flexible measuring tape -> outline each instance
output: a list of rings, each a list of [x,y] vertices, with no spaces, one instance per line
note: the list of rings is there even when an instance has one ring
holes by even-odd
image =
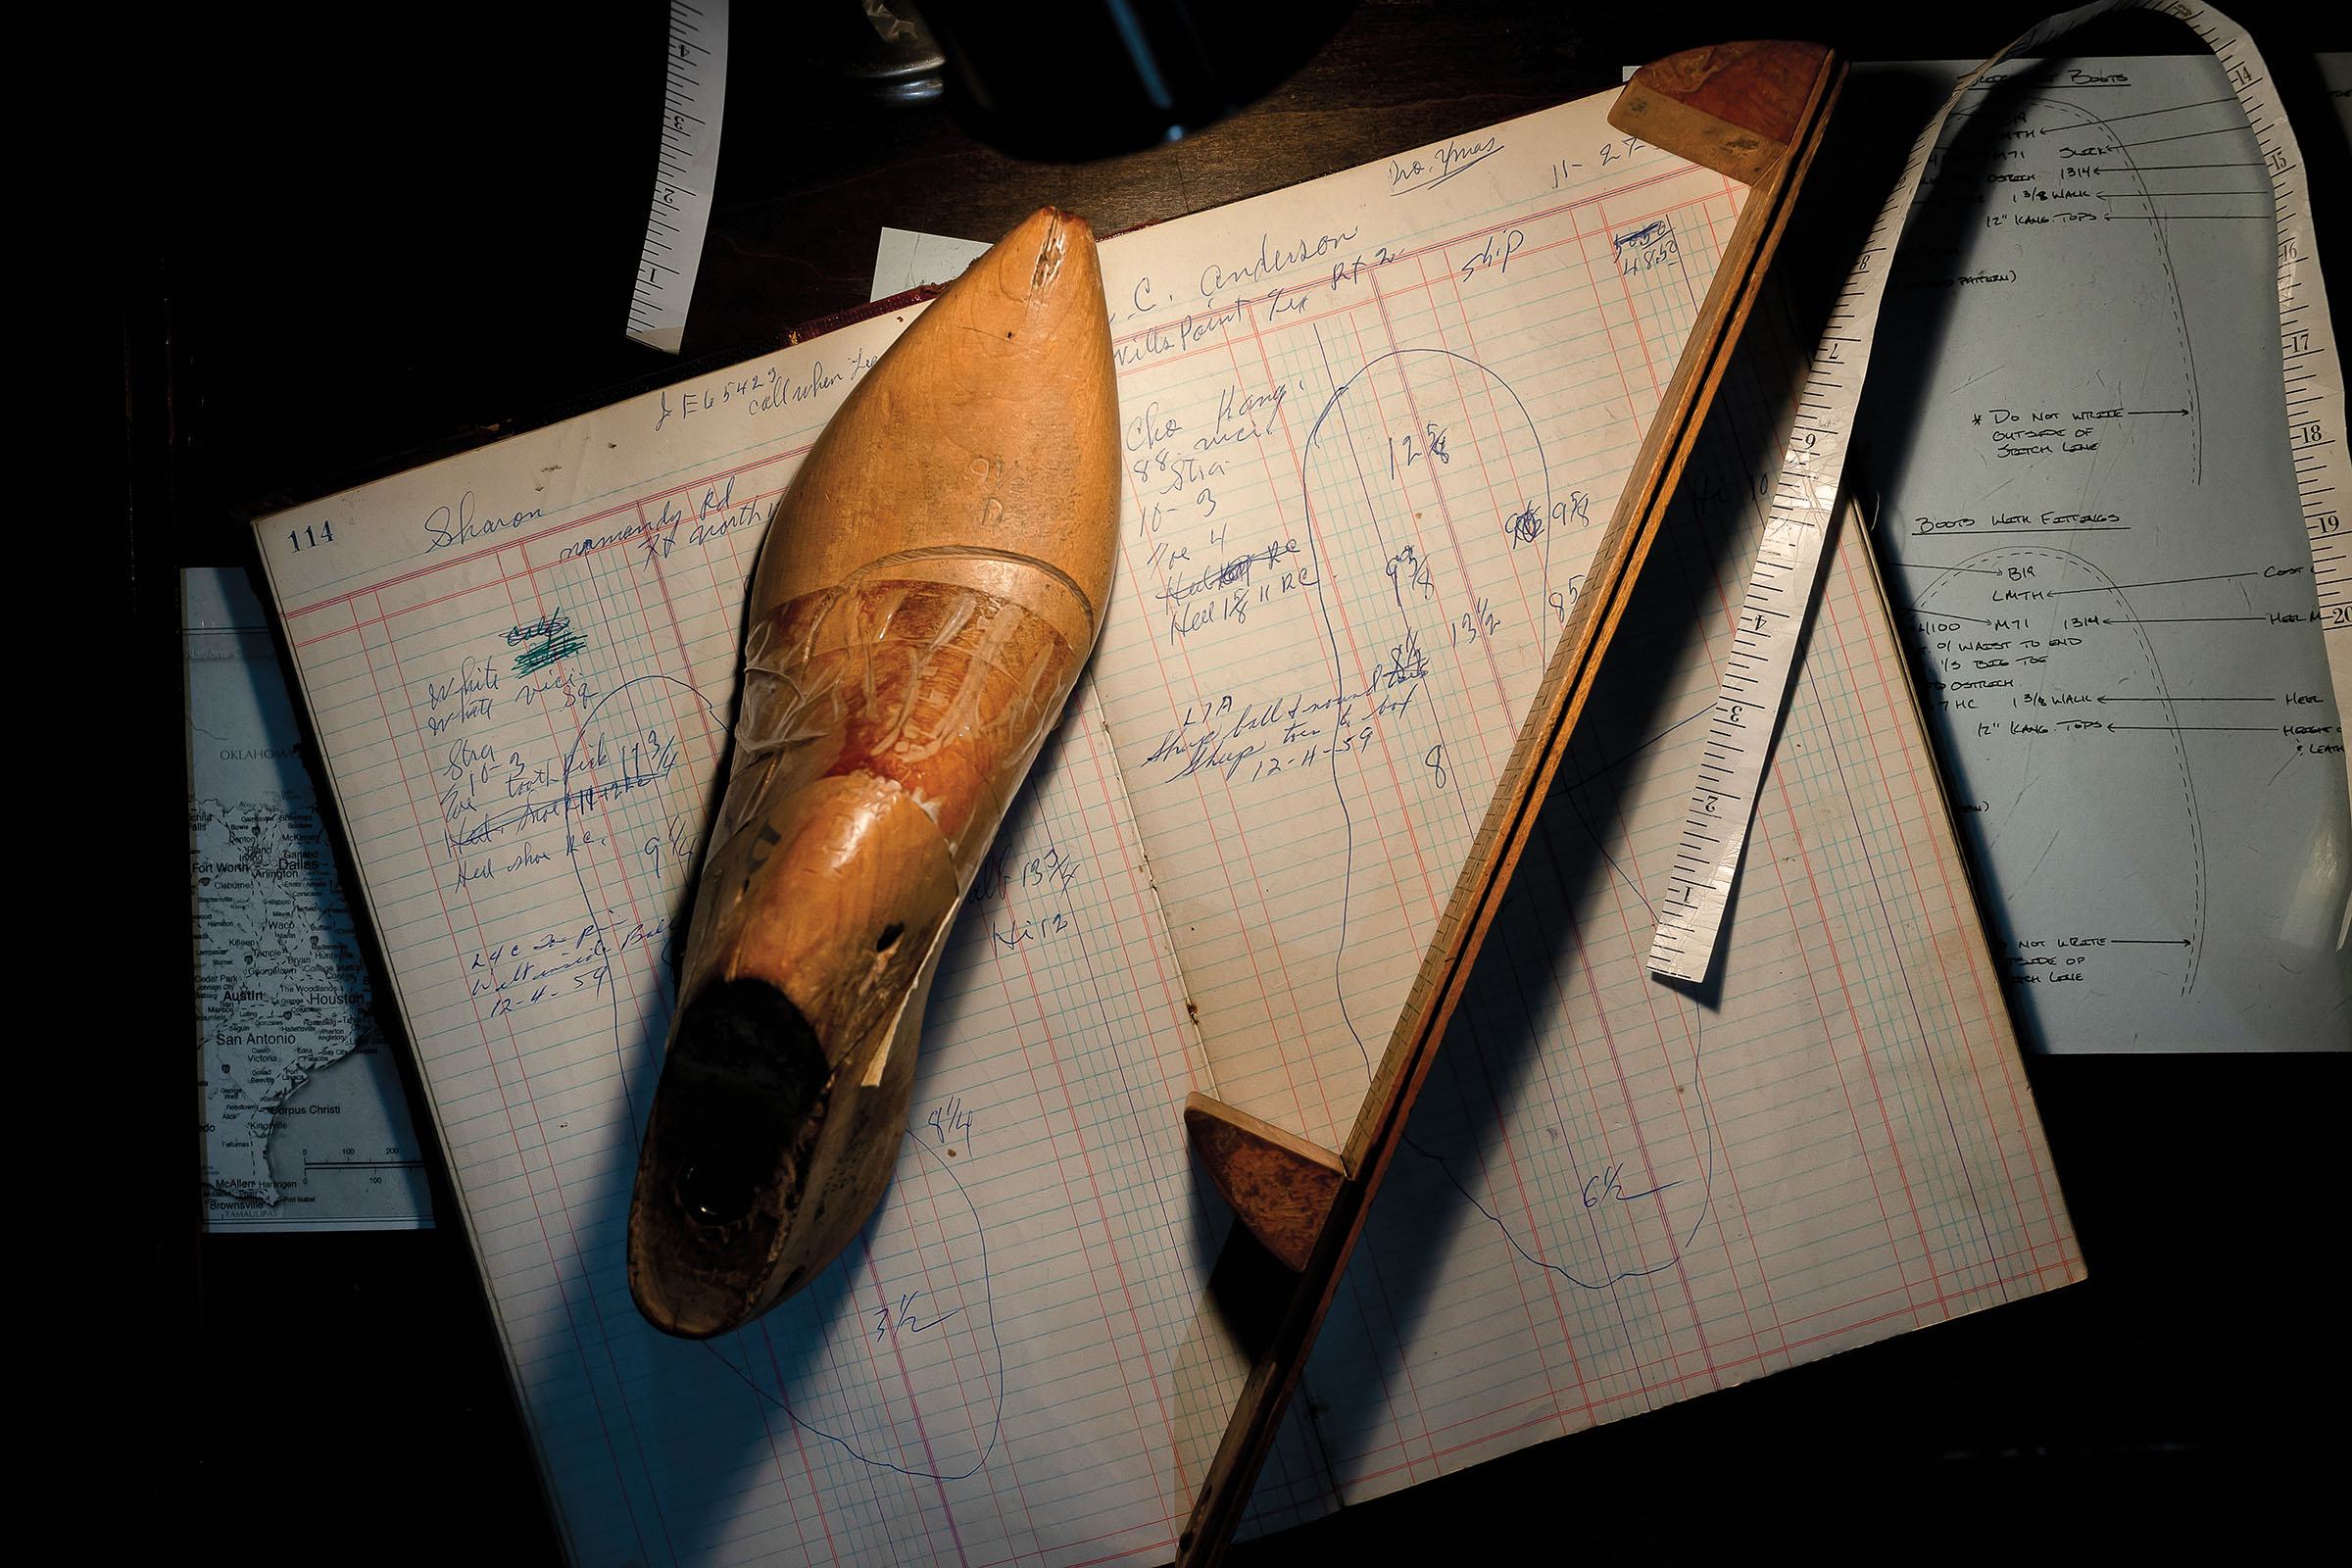
[[[671,354],[678,354],[711,210],[724,103],[728,23],[727,0],[671,0],[663,114],[653,198],[630,303],[627,337]]]
[[[2015,56],[2031,54],[2085,22],[2127,10],[2146,10],[2183,22],[2220,61],[2263,154],[2278,218],[2277,278],[2288,416],[2287,439],[2311,550],[2331,682],[2339,713],[2352,713],[2352,563],[2343,526],[2352,480],[2343,446],[2344,385],[2310,220],[2309,189],[2300,154],[2262,59],[2239,26],[2218,11],[2181,0],[2103,0],[2045,20],[1963,77],[1918,139],[1836,303],[1809,366],[1764,520],[1763,539],[1709,721],[1703,760],[1653,938],[1648,967],[1659,975],[1698,982],[1709,968],[1738,873],[1780,712],[1786,701],[1843,470],[1892,257],[1927,167],[1955,105],[1985,74]]]

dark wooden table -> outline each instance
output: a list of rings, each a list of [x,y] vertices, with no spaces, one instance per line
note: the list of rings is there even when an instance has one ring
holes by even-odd
[[[178,732],[177,639],[176,566],[247,560],[250,516],[591,407],[628,390],[769,349],[788,328],[863,301],[879,225],[992,237],[1041,202],[1079,210],[1103,233],[1221,204],[1616,85],[1620,65],[1763,31],[1824,38],[1859,59],[1976,57],[2006,41],[2038,8],[1632,6],[1367,0],[1317,58],[1249,113],[1171,146],[1087,166],[1017,162],[977,143],[937,107],[886,108],[853,98],[796,43],[790,5],[737,18],[718,195],[682,363],[623,341],[622,325],[652,177],[665,7],[646,2],[611,16],[487,15],[480,5],[414,5],[355,34],[297,5],[160,19],[133,46],[135,152],[121,178],[138,221],[121,274],[128,525],[115,543],[131,593],[134,723]],[[2344,1057],[2034,1059],[2029,1068],[2091,1272],[2087,1284],[1522,1452],[1245,1549],[1239,1561],[1495,1557],[1505,1548],[1671,1562],[1781,1545],[1844,1557],[2175,1544],[2205,1532],[2249,1551],[2304,1528],[2339,1534],[2345,1397]],[[444,1227],[423,1233],[201,1238],[194,1226],[195,1099],[165,1045],[136,1102],[153,1155],[109,1178],[100,1199],[142,1218],[137,1265],[164,1290],[122,1301],[116,1329],[141,1336],[172,1417],[166,1460],[197,1486],[218,1547],[350,1560],[553,1560],[559,1551],[444,1173],[435,1171]],[[172,951],[187,896],[182,784],[164,767],[126,785],[129,819],[165,824],[127,849],[123,883]],[[2270,0],[2231,9],[2315,107],[2309,51],[2352,46],[2343,22]],[[184,1043],[192,979],[167,965],[153,988],[119,1003],[124,1029]],[[2171,34],[2119,23],[2093,47],[2170,48]],[[2322,250],[2352,277],[2339,204],[2323,212]],[[2340,198],[2343,154],[2314,147]]]

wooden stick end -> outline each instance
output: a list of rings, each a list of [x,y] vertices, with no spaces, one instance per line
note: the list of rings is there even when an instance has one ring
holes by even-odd
[[[1810,107],[1839,68],[1832,51],[1819,43],[1771,40],[1725,44],[1686,51],[1639,69],[1607,116],[1611,124],[1661,149],[1748,184],[1756,184],[1779,165],[1808,120]]]
[[[1274,1256],[1295,1273],[1303,1269],[1327,1221],[1347,1169],[1338,1154],[1204,1094],[1190,1094],[1184,1111],[1188,1138],[1214,1184],[1243,1223]]]

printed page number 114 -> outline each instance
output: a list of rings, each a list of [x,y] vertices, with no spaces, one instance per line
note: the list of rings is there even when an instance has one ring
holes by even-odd
[[[307,548],[315,548],[334,542],[330,521],[322,521],[316,524],[288,530],[288,536],[293,549],[297,553]]]

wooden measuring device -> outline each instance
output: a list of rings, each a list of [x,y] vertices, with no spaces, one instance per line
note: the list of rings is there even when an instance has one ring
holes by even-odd
[[[1298,1276],[1246,1384],[1179,1542],[1179,1563],[1213,1563],[1228,1544],[1430,1066],[1570,739],[1781,237],[1844,74],[1842,63],[1820,45],[1764,41],[1690,51],[1639,71],[1608,117],[1618,129],[1752,187],[1578,598],[1343,1151],[1324,1150],[1207,1096],[1193,1094],[1184,1112],[1195,1151],[1247,1228]]]
[[[2343,505],[2352,483],[2342,445],[2344,393],[2310,220],[2309,190],[2300,155],[2263,61],[2236,24],[2217,11],[2177,0],[2106,0],[2048,19],[1965,76],[1920,135],[1838,297],[1812,359],[1766,514],[1762,550],[1743,601],[1667,893],[1662,902],[1648,966],[1657,974],[1693,983],[1705,979],[1719,941],[1775,732],[1801,648],[1806,610],[1819,575],[1894,250],[1952,107],[1990,70],[2091,20],[2125,10],[2144,9],[2181,21],[2219,58],[2263,154],[2278,220],[2278,286],[2290,449],[2311,554],[2338,713],[2352,709],[2352,563],[2342,537]]]

